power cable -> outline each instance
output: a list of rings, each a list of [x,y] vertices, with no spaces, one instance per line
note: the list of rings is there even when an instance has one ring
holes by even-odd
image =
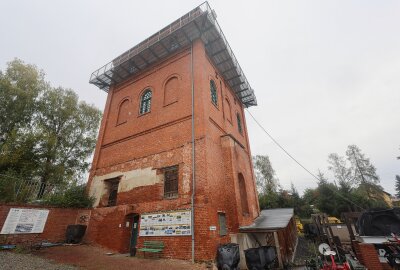
[[[275,138],[260,124],[250,111],[246,108],[246,110],[255,122],[265,133],[280,149],[294,161],[302,168],[318,181],[322,181],[316,175],[309,170],[291,155]],[[365,210],[365,209],[349,199],[345,197],[336,191],[337,190],[332,189],[328,186],[327,186],[330,190],[346,201],[349,202],[354,205],[363,210]]]

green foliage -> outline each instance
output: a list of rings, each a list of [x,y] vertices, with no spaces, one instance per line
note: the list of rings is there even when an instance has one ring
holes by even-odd
[[[68,189],[64,191],[62,190],[55,194],[48,197],[42,201],[43,204],[48,205],[67,208],[91,208],[94,202],[94,197],[89,197],[85,190],[85,185],[71,185]]]
[[[88,160],[95,146],[98,128],[101,116],[101,112],[93,106],[78,100],[78,96],[71,90],[51,87],[44,79],[44,73],[35,66],[26,64],[20,60],[16,59],[9,63],[5,72],[0,72],[0,196],[0,201],[19,200],[15,193],[18,189],[19,181],[34,183],[40,183],[41,187],[38,193],[38,198],[41,198],[48,185],[60,185],[73,182],[80,178],[87,170],[89,165]]]
[[[383,189],[379,184],[379,179],[375,168],[356,145],[349,145],[346,154],[346,158],[340,156],[334,153],[329,155],[328,160],[328,169],[333,172],[334,181],[330,182],[320,170],[317,175],[318,179],[318,187],[313,189],[310,188],[305,190],[303,196],[299,195],[293,183],[289,191],[279,188],[278,180],[275,177],[275,173],[267,156],[257,156],[253,158],[254,163],[259,194],[260,209],[289,207],[294,208],[295,214],[303,218],[309,217],[314,211],[318,210],[332,216],[341,217],[341,213],[345,212],[360,211],[364,209],[377,208],[388,208],[387,202],[384,199],[385,194]],[[396,190],[400,193],[400,176],[396,176]]]
[[[295,214],[296,214],[302,217],[306,217],[310,215],[312,211],[311,207],[309,205],[305,205],[302,199],[299,195],[294,185],[291,185],[291,190],[287,191],[282,189],[279,184],[279,180],[275,176],[275,172],[272,166],[268,156],[256,155],[258,156],[253,157],[253,161],[256,178],[257,187],[259,194],[259,204],[261,209],[278,208],[294,208]]]
[[[366,158],[359,147],[355,145],[349,145],[346,154],[347,158],[351,164],[351,170],[354,176],[354,178],[357,184],[362,184],[360,183],[367,184],[367,183],[378,184],[380,179],[376,173],[376,169],[370,162],[369,158]]]

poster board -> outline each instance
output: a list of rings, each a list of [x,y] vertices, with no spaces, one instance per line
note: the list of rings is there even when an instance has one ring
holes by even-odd
[[[15,234],[38,233],[43,233],[44,227],[48,216],[49,210],[30,209],[18,208],[11,208],[6,219],[1,231],[0,234]]]
[[[187,236],[191,235],[191,211],[184,210],[182,211],[165,212],[151,213],[141,215],[139,236]]]

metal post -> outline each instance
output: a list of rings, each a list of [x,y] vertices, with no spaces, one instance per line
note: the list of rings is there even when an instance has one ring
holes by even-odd
[[[195,212],[194,214],[195,209],[194,205],[195,193],[195,130],[194,123],[195,125],[194,112],[194,84],[193,63],[193,42],[192,40],[191,47],[191,92],[192,96],[191,97],[192,109],[191,113],[192,113],[191,123],[192,141],[192,186],[191,207],[191,217],[192,249],[192,263],[196,262],[195,261],[195,222],[194,224],[195,218]]]

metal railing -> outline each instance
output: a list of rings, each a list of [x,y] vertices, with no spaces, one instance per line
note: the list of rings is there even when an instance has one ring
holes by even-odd
[[[187,13],[155,34],[148,38],[122,54],[108,63],[91,74],[90,81],[96,78],[100,75],[103,74],[124,62],[128,61],[132,57],[138,54],[172,33],[181,28],[185,25],[192,21],[206,12],[212,12],[208,2],[204,2],[204,3]]]

